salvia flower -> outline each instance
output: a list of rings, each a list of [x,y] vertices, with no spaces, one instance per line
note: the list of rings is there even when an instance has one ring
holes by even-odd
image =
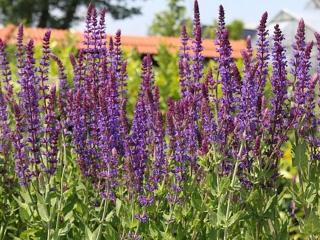
[[[214,121],[213,114],[209,104],[209,102],[207,98],[203,98],[202,100],[201,109],[201,121],[202,125],[201,134],[201,153],[204,154],[208,152],[209,150],[209,144],[213,144],[217,139],[217,130],[216,125]]]
[[[48,80],[49,67],[50,61],[50,56],[51,52],[50,47],[50,41],[51,31],[47,31],[44,36],[43,40],[42,51],[42,55],[38,69],[38,78],[39,92],[40,92],[39,96],[39,100],[43,100],[43,104],[44,112],[47,112],[47,108],[48,90],[49,88],[47,84]]]
[[[11,80],[11,71],[9,65],[9,64],[5,50],[6,45],[5,44],[0,38],[0,69],[2,77],[1,76],[2,79],[1,80],[4,85],[4,91],[5,97],[8,101],[9,103],[12,102],[13,92],[13,88]]]
[[[203,72],[203,59],[202,52],[203,48],[202,43],[202,36],[201,31],[200,16],[198,2],[199,1],[195,0],[194,3],[194,9],[193,30],[193,36],[194,38],[192,42],[192,46],[193,54],[192,58],[193,62],[191,66],[192,66],[193,80],[193,88],[196,88],[192,91],[198,91],[200,87],[199,83],[201,78],[202,78]]]
[[[45,115],[44,124],[44,130],[45,137],[43,138],[43,142],[46,146],[46,150],[43,155],[46,157],[47,161],[47,165],[46,170],[49,174],[53,175],[55,172],[57,168],[58,156],[57,157],[58,151],[58,141],[60,129],[59,127],[60,127],[55,110],[56,110],[56,90],[54,86],[50,91],[48,97],[48,102],[47,111]]]
[[[40,163],[40,136],[39,136],[41,128],[40,127],[39,97],[38,85],[36,81],[35,70],[35,61],[33,57],[33,42],[34,41],[30,40],[26,48],[26,56],[25,65],[21,77],[18,81],[21,86],[21,90],[19,94],[21,105],[25,112],[27,126],[28,138],[27,138],[30,146],[31,160],[36,165]]]
[[[258,66],[256,73],[256,80],[258,84],[257,92],[258,98],[258,113],[260,114],[262,110],[262,100],[263,92],[265,87],[268,71],[267,66],[268,68],[269,50],[268,35],[268,31],[266,27],[268,15],[266,11],[262,16],[260,22],[257,32],[257,51],[256,58]]]
[[[189,53],[190,47],[188,46],[189,38],[187,34],[186,26],[184,25],[182,28],[180,39],[181,43],[181,45],[179,49],[179,71],[180,83],[181,93],[182,97],[186,97],[185,96],[190,94],[191,92],[191,76],[190,61],[190,57]]]
[[[8,112],[7,103],[4,97],[4,95],[0,88],[0,139],[1,137],[0,144],[0,154],[2,154],[3,155],[5,159],[7,159],[9,155],[10,146],[11,138],[11,132],[9,127],[8,116]]]
[[[287,73],[286,68],[287,64],[285,54],[285,50],[282,44],[284,37],[278,25],[275,26],[273,41],[274,39],[274,44],[272,54],[273,61],[272,62],[273,69],[271,78],[272,90],[273,95],[271,99],[271,103],[272,105],[270,113],[270,117],[271,121],[270,126],[270,132],[272,135],[271,139],[271,143],[274,144],[274,140],[277,143],[285,140],[285,135],[282,130],[286,128],[285,123],[286,125],[288,121],[288,117],[286,111],[285,101],[287,100],[287,89],[288,85],[287,80]]]
[[[13,144],[15,151],[14,155],[15,161],[15,170],[16,174],[18,177],[20,185],[25,186],[29,183],[31,179],[33,174],[31,170],[32,164],[28,155],[26,145],[23,138],[23,133],[25,129],[25,123],[23,118],[23,114],[19,105],[15,104],[14,107],[14,111],[16,130],[13,134]]]
[[[293,45],[293,57],[291,61],[292,68],[291,71],[294,77],[293,87],[294,89],[293,100],[294,104],[292,116],[294,116],[296,124],[298,123],[304,115],[306,111],[306,106],[308,94],[308,90],[310,79],[310,75],[309,71],[311,66],[310,63],[310,56],[312,47],[312,43],[307,44],[305,41],[305,25],[303,20],[300,20],[299,24],[295,38],[296,41]]]
[[[219,54],[219,67],[218,67],[221,79],[222,91],[223,95],[219,102],[220,102],[220,106],[219,117],[220,119],[219,128],[222,135],[223,142],[225,142],[228,134],[233,132],[234,127],[233,123],[234,121],[233,117],[234,111],[234,102],[235,104],[234,97],[234,88],[235,86],[232,81],[231,69],[233,60],[232,62],[231,54],[232,52],[229,40],[228,39],[228,34],[227,30],[222,30],[220,35],[220,39],[218,39],[219,44],[217,50]]]
[[[140,213],[142,214],[137,214],[136,213],[135,218],[141,222],[141,223],[145,223],[148,222],[149,218],[149,215],[146,213]]]

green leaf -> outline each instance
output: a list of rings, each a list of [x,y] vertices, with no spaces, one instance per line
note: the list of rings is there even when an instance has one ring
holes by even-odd
[[[18,204],[20,208],[19,209],[19,213],[21,218],[26,221],[30,221],[31,213],[31,211],[28,204],[22,202],[17,198],[14,196],[13,197]]]
[[[29,238],[34,239],[35,237],[35,235],[37,231],[36,229],[31,228],[29,229],[28,229],[22,232],[19,237],[22,239],[31,239]]]
[[[213,227],[217,225],[218,219],[217,221],[218,216],[217,218],[217,213],[213,212],[209,215],[209,218],[210,226]]]
[[[221,195],[227,193],[229,187],[231,182],[230,179],[231,178],[226,177],[222,177],[220,182],[219,183],[219,190],[218,195]]]
[[[152,223],[149,224],[149,228],[150,236],[152,239],[158,239],[159,233],[158,228],[157,230],[156,224],[152,222]]]
[[[31,214],[29,210],[28,212],[28,209],[20,207],[19,210],[19,214],[22,220],[26,221],[26,222],[30,221]]]
[[[119,216],[120,210],[121,210],[122,202],[120,199],[116,199],[116,216]]]
[[[112,211],[109,213],[108,214],[105,219],[106,222],[111,222],[113,218],[114,214],[114,211]]]
[[[319,234],[320,234],[320,218],[314,213],[312,211],[305,221],[304,232],[306,235]]]
[[[226,207],[224,203],[223,205],[225,198],[226,200],[226,195],[227,194],[223,195],[219,201],[220,201],[220,204],[218,205],[217,214],[217,225],[219,225],[225,222],[226,218],[225,216],[226,214]]]
[[[191,203],[194,208],[198,210],[201,210],[202,203],[202,199],[200,194],[197,190],[193,192],[191,199]]]
[[[74,194],[70,197],[69,197],[67,201],[65,206],[64,206],[62,211],[64,215],[65,216],[74,209],[76,202],[77,204],[78,198],[76,194]]]
[[[114,228],[109,224],[107,224],[105,228],[106,237],[103,239],[118,240],[117,234]]]
[[[31,204],[32,202],[32,200],[29,194],[26,190],[22,189],[20,192],[20,194],[26,204]]]
[[[300,142],[296,145],[293,146],[294,156],[293,161],[293,165],[297,167],[301,171],[306,171],[306,170],[308,166],[308,158],[306,152],[307,154],[307,145],[305,141],[301,141],[303,142]]]
[[[35,191],[37,198],[37,202],[40,202],[41,204],[45,204],[46,202],[43,196],[36,191]]]
[[[162,235],[162,239],[171,240],[175,240],[175,238],[169,233],[162,232],[161,235]]]
[[[208,177],[208,182],[210,185],[211,189],[215,191],[217,187],[217,174],[213,173],[215,174],[210,174]]]
[[[139,224],[138,220],[136,219],[132,219],[134,220],[129,220],[128,224],[128,228],[132,229],[136,228]]]
[[[282,224],[280,232],[276,239],[276,240],[289,239],[288,226],[288,222],[286,221]]]
[[[93,234],[89,227],[87,226],[85,226],[85,234],[86,238],[85,239],[91,240],[93,236]]]
[[[39,214],[42,220],[46,222],[49,222],[49,217],[47,209],[46,204],[44,204],[40,202],[38,202],[37,205]]]
[[[264,213],[268,213],[267,212],[270,208],[272,206],[276,203],[277,199],[277,195],[275,195],[271,197],[268,201],[264,209]]]
[[[226,225],[229,227],[231,226],[242,217],[245,213],[244,211],[240,211],[236,213],[231,216],[227,221]]]
[[[99,233],[100,235],[98,239],[100,239],[101,235],[101,228],[102,228],[100,224],[94,231],[92,234],[91,239],[92,240],[96,240],[98,236]]]
[[[72,227],[72,225],[73,224],[69,223],[67,225],[66,223],[66,227],[65,225],[64,227],[59,229],[58,234],[60,236],[64,236],[69,232]]]

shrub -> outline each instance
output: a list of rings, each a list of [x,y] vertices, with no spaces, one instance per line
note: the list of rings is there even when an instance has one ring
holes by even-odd
[[[98,13],[93,5],[89,5],[84,36],[84,48],[69,57],[73,68],[73,82],[69,85],[62,61],[49,48],[50,30],[44,35],[40,60],[35,60],[33,41],[23,42],[23,26],[19,28],[16,51],[16,76],[19,87],[14,88],[4,43],[0,40],[1,89],[0,93],[1,157],[1,216],[0,239],[213,239],[285,239],[294,234],[304,237],[319,235],[319,177],[318,98],[317,94],[318,74],[310,76],[310,54],[314,43],[306,43],[304,21],[300,21],[293,47],[294,54],[289,64],[282,43],[284,37],[278,25],[274,27],[273,42],[269,43],[269,34],[266,27],[267,13],[263,13],[258,30],[257,50],[255,55],[249,38],[243,53],[243,69],[239,69],[234,59],[224,19],[224,9],[220,5],[218,26],[215,43],[219,54],[217,68],[204,72],[200,18],[197,0],[194,8],[193,37],[190,37],[183,26],[178,63],[179,68],[180,98],[167,100],[167,112],[160,111],[160,93],[154,77],[151,56],[145,56],[142,61],[140,86],[135,104],[132,122],[127,116],[127,63],[122,54],[120,30],[107,42],[105,30],[105,9]],[[291,143],[294,168],[298,169],[291,180],[281,176],[279,163],[283,156],[283,147]],[[56,87],[49,84],[49,67],[53,60],[59,71],[59,83]],[[265,98],[266,83],[270,84],[270,96]],[[320,53],[320,35],[316,33],[317,46]],[[269,63],[273,69],[268,77]],[[273,47],[269,53],[269,44]]]

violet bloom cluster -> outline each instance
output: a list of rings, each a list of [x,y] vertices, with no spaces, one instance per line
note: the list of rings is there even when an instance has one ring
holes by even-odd
[[[302,19],[299,24],[295,38],[296,40],[293,46],[293,57],[291,61],[291,72],[294,77],[294,83],[293,81],[294,89],[294,102],[293,115],[297,118],[295,119],[300,119],[306,112],[306,106],[308,94],[308,88],[310,80],[310,75],[309,71],[311,66],[310,65],[310,56],[313,43],[306,43],[305,38],[305,25]]]
[[[50,42],[50,31],[47,31],[43,39],[43,45],[41,58],[39,64],[34,57],[34,44],[33,39],[24,44],[23,33],[23,27],[19,25],[17,39],[17,52],[16,50],[18,81],[21,90],[17,92],[17,97],[12,86],[12,73],[8,63],[4,42],[0,41],[0,61],[2,76],[3,89],[1,89],[1,124],[3,125],[1,129],[1,137],[12,143],[14,151],[15,168],[19,181],[21,185],[26,185],[41,173],[50,176],[54,174],[57,168],[58,156],[58,141],[60,134],[59,116],[57,114],[57,109],[56,100],[59,96],[54,87],[49,87],[48,83],[49,75],[49,68],[51,51],[49,46]],[[14,124],[8,125],[8,117],[5,113],[6,110],[11,112],[14,117]]]
[[[231,56],[232,52],[231,46],[228,37],[228,31],[225,26],[224,21],[224,10],[222,6],[220,6],[219,11],[219,26],[216,33],[217,37],[215,42],[218,47],[217,51],[219,54],[218,63],[218,69],[220,77],[220,81],[222,89],[223,96],[219,100],[219,118],[220,120],[218,125],[221,136],[222,144],[226,144],[228,134],[234,131],[234,115],[235,107],[234,105],[236,96],[235,95],[236,84],[234,83],[234,79],[232,75],[232,66],[233,60]]]
[[[0,90],[0,134],[1,138],[0,143],[0,153],[4,158],[4,166],[0,167],[0,171],[3,176],[5,177],[7,173],[7,166],[9,161],[11,142],[11,132],[9,127],[8,116],[8,111],[6,101],[4,97],[4,95],[1,89]]]
[[[306,43],[304,21],[300,21],[293,48],[294,52],[291,62],[287,63],[285,49],[283,45],[284,37],[279,26],[275,26],[272,40],[268,38],[269,34],[266,26],[267,13],[263,14],[258,28],[257,51],[253,49],[251,39],[247,39],[247,47],[242,52],[243,68],[239,70],[233,57],[223,6],[219,7],[219,17],[215,43],[217,50],[216,69],[204,68],[204,62],[199,7],[195,0],[192,37],[188,35],[186,27],[182,27],[178,66],[181,95],[178,100],[168,99],[166,113],[160,108],[160,91],[155,82],[152,56],[143,56],[141,72],[141,82],[132,121],[127,112],[127,63],[123,56],[121,48],[121,32],[119,31],[112,37],[106,36],[105,25],[106,10],[98,11],[93,5],[89,5],[83,47],[69,59],[73,67],[73,87],[69,86],[63,64],[50,50],[50,32],[46,33],[43,39],[42,55],[38,63],[34,57],[34,44],[32,40],[25,44],[23,40],[23,28],[19,26],[17,40],[17,72],[20,89],[16,96],[13,90],[11,72],[4,49],[4,43],[0,40],[0,66],[1,78],[0,101],[0,155],[9,155],[12,142],[16,173],[22,186],[44,173],[50,178],[59,167],[58,160],[60,139],[72,139],[71,147],[75,153],[78,166],[84,180],[90,182],[103,198],[114,202],[124,191],[130,201],[138,201],[140,212],[133,216],[143,223],[149,221],[148,208],[165,196],[169,204],[179,204],[188,198],[186,185],[200,182],[204,173],[200,158],[204,161],[214,152],[220,161],[217,167],[221,176],[234,176],[247,189],[253,188],[256,180],[255,168],[271,169],[273,176],[277,176],[278,163],[282,155],[281,147],[287,139],[289,131],[295,131],[312,145],[315,159],[319,155],[319,138],[314,135],[320,122],[314,111],[319,105],[315,90],[318,84],[320,57],[320,35],[316,34],[318,53],[318,75],[311,76],[311,53],[314,43]],[[59,68],[58,86],[49,86],[49,67],[52,59]],[[270,98],[263,96],[268,82],[271,86]],[[10,125],[9,114],[14,116],[14,123]],[[291,68],[291,75],[286,72]]]
[[[255,140],[257,131],[258,124],[257,107],[258,101],[258,97],[256,93],[257,91],[257,84],[254,77],[256,72],[257,68],[256,64],[254,64],[253,59],[253,52],[251,44],[251,40],[249,37],[247,40],[247,48],[242,51],[242,55],[244,63],[244,74],[242,82],[241,91],[240,103],[238,117],[238,123],[237,127],[238,137],[244,141],[251,142]],[[247,148],[251,146],[249,145]]]
[[[267,13],[263,13],[258,30],[257,51],[255,55],[250,39],[247,40],[247,48],[242,51],[244,62],[243,75],[239,71],[232,56],[232,50],[225,24],[223,6],[219,10],[219,18],[216,41],[218,56],[217,78],[213,77],[211,68],[205,77],[203,66],[201,27],[197,1],[195,1],[193,36],[189,36],[185,27],[182,28],[179,67],[179,74],[181,89],[181,97],[178,101],[169,100],[165,122],[159,107],[159,90],[155,84],[152,71],[152,60],[150,56],[144,57],[142,65],[141,84],[131,124],[126,114],[126,88],[127,82],[126,63],[122,57],[120,31],[107,41],[104,26],[105,10],[98,14],[96,9],[91,5],[88,11],[87,26],[85,33],[85,48],[80,50],[77,57],[72,57],[75,87],[69,92],[69,104],[72,108],[69,117],[73,131],[73,139],[79,165],[83,175],[91,180],[98,187],[104,197],[115,199],[118,185],[122,183],[126,184],[130,197],[136,197],[142,206],[147,207],[155,201],[155,192],[164,180],[170,190],[166,198],[171,202],[179,202],[185,182],[194,175],[198,177],[202,174],[198,161],[199,155],[205,155],[213,146],[221,152],[224,160],[221,164],[221,175],[229,175],[233,169],[235,158],[240,160],[238,175],[240,182],[247,188],[252,188],[252,183],[249,177],[255,159],[271,157],[277,159],[281,158],[281,145],[287,140],[287,132],[302,115],[295,110],[290,109],[287,91],[288,86],[287,65],[283,43],[284,38],[278,25],[275,28],[272,51],[271,98],[267,100],[264,96],[270,55],[269,50],[268,30],[266,29]],[[309,61],[312,44],[306,44],[300,54],[305,61],[297,61],[297,69],[305,75],[308,83],[302,92],[309,95],[304,97],[304,112],[311,112],[307,107],[307,102],[314,106],[312,94],[315,84],[309,76],[310,65]],[[296,46],[302,45],[301,41],[303,29],[299,29]],[[294,96],[299,95],[300,82],[295,82]],[[268,151],[262,150],[262,143],[271,146]],[[221,86],[222,96],[218,92],[218,86]],[[274,169],[278,168],[276,159]]]
[[[182,37],[183,44],[180,55],[183,60],[180,63],[181,84],[185,86],[181,94],[185,97],[178,103],[174,103],[172,115],[168,114],[167,119],[172,118],[166,123],[160,110],[160,95],[158,87],[155,85],[152,70],[152,60],[151,56],[144,57],[142,65],[141,84],[133,116],[132,124],[129,123],[126,111],[126,81],[127,77],[126,64],[122,56],[120,30],[115,37],[114,41],[112,37],[105,41],[106,37],[104,26],[105,10],[98,14],[94,6],[90,5],[86,21],[86,29],[84,39],[84,48],[80,50],[77,57],[71,57],[74,68],[74,88],[69,91],[68,104],[72,107],[68,117],[72,128],[73,142],[82,174],[97,186],[103,196],[114,200],[117,187],[120,182],[126,184],[131,197],[137,196],[141,205],[146,206],[152,202],[154,193],[163,182],[168,174],[174,173],[176,181],[172,186],[176,191],[180,189],[180,182],[184,181],[184,177],[187,167],[191,166],[193,173],[198,171],[197,157],[201,145],[208,145],[212,142],[213,134],[207,131],[215,128],[211,111],[209,105],[209,97],[202,100],[200,79],[203,75],[203,64],[201,30],[199,14],[196,1],[195,6],[194,37],[192,50],[193,54],[189,55],[189,39],[185,30]],[[201,129],[198,123],[201,114],[196,111],[202,103],[207,106],[203,111],[202,117],[206,122]],[[171,140],[169,144],[172,148],[168,149],[165,137],[167,132]],[[171,157],[175,163],[173,166],[168,167],[168,162]],[[165,125],[169,129],[171,120],[173,131],[165,131]],[[201,133],[206,132],[206,136],[201,141]]]
[[[287,136],[283,130],[283,128],[286,128],[289,123],[289,118],[287,110],[288,106],[287,99],[288,99],[287,92],[288,85],[287,72],[286,68],[287,64],[285,53],[286,53],[285,49],[282,44],[284,37],[280,29],[279,25],[274,26],[274,36],[273,38],[274,44],[272,52],[272,56],[273,60],[272,65],[273,69],[271,78],[272,90],[273,95],[271,99],[272,108],[270,109],[268,119],[269,117],[268,125],[271,135],[269,144],[275,146],[280,144],[287,140]],[[281,154],[281,152],[277,150],[277,155]]]
[[[8,117],[9,111],[9,107],[13,94],[13,89],[11,81],[11,73],[9,65],[5,51],[5,44],[0,38],[0,70],[2,78],[1,81],[3,84],[3,88],[4,89],[0,88],[0,133],[1,139],[0,148],[0,152],[4,157],[7,161],[10,154],[11,132],[9,126],[9,121]]]

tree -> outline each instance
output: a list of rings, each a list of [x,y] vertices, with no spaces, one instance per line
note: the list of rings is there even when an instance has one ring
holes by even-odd
[[[184,0],[168,0],[168,4],[167,9],[163,11],[156,14],[154,18],[152,23],[149,28],[149,35],[173,36],[177,36],[176,37],[180,35],[182,25],[186,25],[187,31],[190,34],[192,31],[192,19],[186,16],[186,7],[182,4]],[[229,37],[233,40],[237,40],[242,38],[244,25],[241,20],[235,20],[227,25],[229,32]],[[218,21],[214,20],[212,25],[202,25],[202,38],[215,38],[215,34],[217,26],[217,22]]]
[[[186,18],[186,7],[182,5],[183,0],[169,0],[168,4],[167,9],[163,11],[156,14],[150,27],[149,28],[149,33],[150,35],[173,36],[179,36],[181,29],[182,25],[187,21],[191,21],[192,20]]]
[[[0,0],[0,21],[3,23],[11,23],[18,24],[22,22],[27,25],[34,25],[38,27],[47,27],[67,29],[71,26],[72,21],[79,20],[79,16],[75,15],[80,6],[89,4],[90,0]],[[106,7],[114,19],[123,19],[133,15],[141,13],[139,7],[129,7],[128,3],[136,0],[92,0],[91,2],[100,7]]]
[[[240,20],[233,20],[229,25],[228,23],[227,28],[229,32],[229,35],[230,39],[234,40],[238,40],[242,38],[243,37],[244,23]]]

